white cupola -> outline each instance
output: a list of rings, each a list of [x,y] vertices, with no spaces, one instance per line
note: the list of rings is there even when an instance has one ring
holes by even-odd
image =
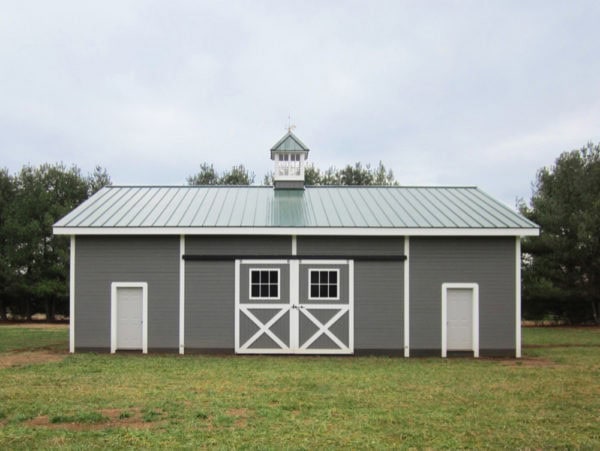
[[[304,189],[304,173],[305,163],[308,158],[309,148],[289,130],[271,149],[271,158],[274,162],[274,171],[273,180],[275,189]]]

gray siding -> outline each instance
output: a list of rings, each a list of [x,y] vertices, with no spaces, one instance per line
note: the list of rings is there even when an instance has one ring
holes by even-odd
[[[402,350],[404,345],[404,263],[398,262],[365,262],[357,261],[355,265],[355,301],[354,305],[355,345],[355,350]]]
[[[224,350],[231,351],[234,347],[235,286],[235,267],[233,261],[217,262],[186,261],[185,292],[186,297],[185,314],[185,350],[201,349]],[[240,255],[259,255],[278,254],[289,255],[291,251],[291,237],[203,236],[187,236],[186,241],[186,254],[213,255],[233,254]]]
[[[299,236],[297,239],[297,249],[298,255],[343,255],[351,257],[358,255],[402,255],[404,251],[404,237],[361,237],[313,236]]]
[[[354,343],[355,350],[384,350],[397,351],[403,349],[404,312],[404,263],[398,262],[356,261],[354,267]],[[357,256],[404,255],[404,237],[322,237],[298,237],[298,255],[337,255],[351,258]]]
[[[121,237],[80,236],[76,238],[75,275],[75,348],[110,349],[110,328],[111,282],[148,282],[148,348],[153,349],[178,349],[179,305],[179,237],[156,236],[138,237],[133,236]]]
[[[410,345],[413,350],[441,350],[441,289],[443,282],[479,283],[479,331],[480,351],[485,354],[485,350],[515,350],[515,239],[502,237],[466,237],[464,238],[410,238]]]
[[[211,255],[266,255],[270,254],[285,255],[291,255],[291,237],[287,236],[186,236],[186,254]]]

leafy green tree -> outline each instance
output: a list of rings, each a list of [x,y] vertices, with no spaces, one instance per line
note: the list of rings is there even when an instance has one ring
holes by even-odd
[[[68,237],[52,235],[52,226],[55,222],[89,197],[91,193],[110,183],[110,178],[104,168],[96,167],[93,173],[87,176],[82,176],[81,171],[75,166],[68,168],[62,164],[45,164],[38,167],[24,166],[21,171],[12,178],[13,189],[1,230],[6,245],[3,265],[3,269],[8,275],[7,289],[11,295],[9,306],[12,312],[29,318],[33,313],[45,311],[49,319],[53,318],[57,309],[64,313],[68,311],[67,295],[68,287],[69,242]]]
[[[212,164],[209,164],[205,162],[200,165],[200,171],[197,173],[186,178],[188,185],[219,185],[219,177]]]
[[[14,284],[14,279],[12,271],[10,269],[8,255],[9,244],[6,227],[6,221],[9,211],[9,207],[13,202],[15,191],[14,182],[7,169],[1,169],[0,172],[0,320],[6,320],[7,316],[6,308],[12,303],[12,297],[11,288]]]
[[[247,170],[244,165],[241,164],[233,167],[230,171],[224,171],[221,175],[215,170],[213,165],[205,162],[200,165],[200,171],[186,178],[188,185],[251,185],[255,179],[255,174]]]
[[[582,148],[561,154],[551,168],[543,168],[538,171],[530,206],[521,204],[520,210],[527,217],[541,226],[541,236],[524,240],[523,247],[525,254],[523,269],[523,297],[524,315],[537,316],[549,314],[575,322],[593,320],[600,323],[600,145],[590,144]]]
[[[255,178],[255,174],[247,170],[244,165],[240,164],[241,165],[233,166],[231,170],[224,172],[220,179],[220,184],[225,185],[250,185],[254,182]]]
[[[305,185],[310,186],[319,185],[321,182],[321,174],[320,170],[311,164],[305,166]]]
[[[88,195],[90,196],[94,194],[102,188],[106,186],[112,185],[111,179],[106,169],[98,165],[96,165],[93,172],[86,177],[88,188]]]

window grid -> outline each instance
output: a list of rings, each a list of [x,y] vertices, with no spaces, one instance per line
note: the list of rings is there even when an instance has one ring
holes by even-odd
[[[264,269],[250,269],[250,273],[249,282],[250,282],[249,299],[254,299],[277,300],[280,298],[279,293],[279,287],[280,273],[279,269],[266,268]]]
[[[309,269],[308,287],[309,291],[308,296],[309,300],[339,300],[339,269],[330,270],[332,269]]]

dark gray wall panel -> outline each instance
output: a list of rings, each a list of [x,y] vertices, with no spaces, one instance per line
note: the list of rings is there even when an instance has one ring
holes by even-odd
[[[355,300],[354,304],[355,344],[355,349],[403,349],[404,283],[404,262],[370,262],[356,261],[355,266]]]
[[[76,239],[75,300],[75,343],[77,348],[86,348],[110,347],[110,326],[111,282],[148,282],[148,348],[178,348],[179,308],[179,237],[158,236],[136,237],[128,236],[80,236]]]
[[[480,349],[515,349],[515,239],[504,237],[420,238],[413,237],[410,242],[410,349],[441,349],[441,292],[442,282],[479,283],[479,341]]]
[[[185,347],[192,349],[234,349],[235,279],[235,269],[233,261],[214,262],[186,261],[185,288],[186,297],[185,318]],[[211,255],[261,255],[278,254],[289,255],[291,251],[291,237],[233,236],[186,236],[186,254]]]
[[[299,236],[297,239],[297,251],[298,255],[345,255],[351,257],[357,255],[403,255],[404,249],[404,237],[363,237],[311,236]]]
[[[229,255],[233,254],[238,255],[291,255],[291,237],[287,236],[186,236],[186,254],[211,255]]]
[[[186,261],[185,300],[185,348],[234,349],[234,261],[218,262]]]

